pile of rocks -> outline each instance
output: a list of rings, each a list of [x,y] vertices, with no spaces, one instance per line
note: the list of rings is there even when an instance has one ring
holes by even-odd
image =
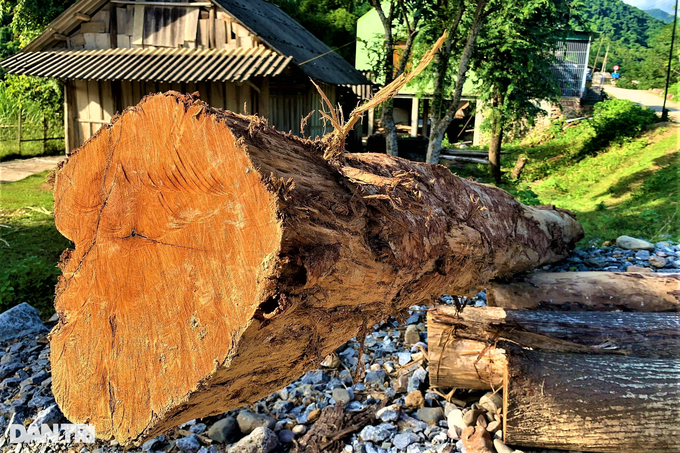
[[[297,443],[314,425],[325,408],[342,402],[346,411],[357,412],[382,401],[384,407],[377,412],[375,422],[347,436],[344,450],[349,453],[385,453],[520,452],[502,444],[502,395],[498,393],[458,390],[454,395],[445,395],[429,387],[428,348],[425,320],[426,306],[413,306],[405,323],[401,325],[393,318],[375,327],[363,342],[363,356],[359,354],[360,340],[354,338],[324,360],[320,369],[309,372],[296,381],[252,405],[217,416],[192,421],[147,442],[135,451],[201,453],[263,453],[294,450]],[[9,423],[35,424],[64,422],[63,417],[55,403],[51,391],[49,348],[44,336],[47,330],[32,307],[23,304],[0,316],[0,429],[4,430]],[[680,267],[680,246],[667,242],[647,245],[637,250],[620,238],[618,246],[575,251],[563,262],[548,266],[544,270],[625,270],[630,265],[666,271]],[[73,450],[74,445],[8,445],[6,436],[0,439],[0,449],[17,453]],[[79,445],[74,451],[103,453],[123,451],[117,442],[98,442]],[[479,306],[486,305],[486,296],[484,291],[465,303]],[[654,256],[666,259],[663,269],[654,267]],[[453,304],[455,298],[444,296],[439,303]],[[586,263],[602,260],[603,266],[589,267]],[[522,449],[526,452],[539,450]]]
[[[632,270],[675,273],[680,272],[680,246],[667,241],[654,244],[643,240],[621,235],[616,241],[615,245],[610,245],[603,247],[590,247],[586,249],[573,251],[568,258],[557,263],[544,267],[544,270],[555,272],[582,271],[628,271]],[[628,269],[633,267],[638,269]]]

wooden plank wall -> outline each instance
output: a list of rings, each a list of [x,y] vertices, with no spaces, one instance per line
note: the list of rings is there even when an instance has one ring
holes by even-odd
[[[259,92],[247,84],[208,82],[191,82],[173,83],[120,81],[120,88],[115,90],[110,81],[91,81],[78,80],[66,82],[65,123],[65,131],[69,137],[68,149],[72,150],[81,145],[104,125],[108,124],[117,111],[138,104],[143,97],[149,94],[173,90],[182,93],[192,93],[198,91],[201,99],[207,102],[213,107],[231,110],[238,113],[253,113],[267,111],[269,97],[267,80],[260,80]],[[120,99],[116,101],[114,93],[119,90]]]
[[[262,46],[262,42],[227,13],[215,7],[124,5],[106,3],[89,21],[83,22],[69,37],[67,47],[75,49],[144,48],[212,48],[223,49],[252,48]]]

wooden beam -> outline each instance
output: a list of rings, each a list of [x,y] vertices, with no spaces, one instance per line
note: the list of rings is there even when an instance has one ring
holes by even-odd
[[[54,33],[53,35],[53,39],[60,41],[67,41],[68,37],[62,34],[58,33]]]
[[[419,110],[419,102],[418,98],[414,96],[412,99],[411,114],[411,129],[410,133],[411,137],[417,137],[418,128]]]
[[[91,16],[83,13],[76,13],[74,16],[76,19],[85,22],[87,22],[91,20]]]
[[[110,2],[114,4],[129,5],[144,6],[167,7],[207,7],[214,5],[210,2],[183,3],[164,2],[146,1],[113,0]]]

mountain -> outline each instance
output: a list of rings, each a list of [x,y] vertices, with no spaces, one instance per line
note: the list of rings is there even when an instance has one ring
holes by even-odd
[[[663,27],[664,22],[635,7],[629,5],[620,0],[585,0],[582,10],[582,18],[588,25],[591,30],[601,33],[612,40],[632,45],[646,46],[647,40]]]
[[[653,17],[666,23],[669,23],[673,21],[673,15],[670,14],[665,11],[658,9],[649,9],[643,11]]]

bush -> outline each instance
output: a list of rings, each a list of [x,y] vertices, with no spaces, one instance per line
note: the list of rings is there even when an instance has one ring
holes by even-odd
[[[15,264],[7,267],[0,272],[0,311],[4,311],[23,302],[27,302],[39,310],[44,317],[54,311],[52,305],[55,293],[55,288],[60,271],[55,265],[49,264],[43,257],[30,256]]]

